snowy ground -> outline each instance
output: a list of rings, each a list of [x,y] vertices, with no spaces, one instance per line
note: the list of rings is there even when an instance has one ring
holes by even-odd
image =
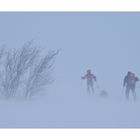
[[[110,96],[109,98],[101,98],[97,93],[93,96],[89,96],[84,93],[82,94],[67,94],[62,93],[58,94],[49,94],[38,99],[34,99],[30,101],[0,101],[0,127],[3,128],[136,128],[140,127],[140,101],[134,102],[131,100],[128,102],[123,99],[116,99]]]

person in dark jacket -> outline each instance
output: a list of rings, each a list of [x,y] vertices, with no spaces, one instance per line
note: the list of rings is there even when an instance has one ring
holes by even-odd
[[[94,92],[94,81],[96,81],[96,76],[94,76],[91,72],[91,70],[87,70],[87,73],[85,74],[86,75],[81,78],[84,80],[86,79],[87,81],[87,89],[88,93],[90,93],[90,89],[91,89],[93,94]]]
[[[136,82],[140,81],[139,80],[139,78],[135,76],[135,74],[131,72],[128,72],[124,79],[123,84],[124,87],[126,87],[126,92],[125,90],[126,98],[128,101],[129,99],[129,94],[131,90],[133,95],[134,100],[136,100],[136,91],[135,93],[136,86]]]

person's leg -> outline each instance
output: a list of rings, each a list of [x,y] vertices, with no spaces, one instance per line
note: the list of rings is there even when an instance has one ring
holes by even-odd
[[[94,81],[90,80],[88,82],[89,89],[89,93],[91,90],[91,94],[94,94],[94,89],[93,82]]]
[[[133,96],[133,99],[136,100],[136,97],[135,86],[132,86],[131,88]]]
[[[91,82],[91,86],[92,94],[94,94],[94,87],[93,82]]]
[[[125,91],[126,97],[126,99],[129,100],[129,96],[130,88],[128,85],[126,88],[126,93]]]
[[[90,93],[90,84],[88,80],[87,82],[87,91],[89,95]]]

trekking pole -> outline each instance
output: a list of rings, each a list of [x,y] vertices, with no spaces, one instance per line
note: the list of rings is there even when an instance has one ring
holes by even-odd
[[[99,94],[101,92],[100,89],[100,88],[97,81],[96,82],[96,90]]]
[[[97,80],[96,82],[96,88],[100,89],[99,88],[99,86]]]

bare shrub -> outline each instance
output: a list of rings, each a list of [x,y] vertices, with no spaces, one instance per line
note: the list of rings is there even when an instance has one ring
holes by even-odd
[[[40,49],[35,47],[32,47],[33,43],[34,42],[30,41],[26,43],[25,43],[22,48],[11,50],[9,50],[4,53],[3,49],[0,50],[0,61],[3,57],[3,63],[0,63],[1,64],[1,68],[0,75],[1,75],[0,84],[1,95],[6,98],[14,98],[18,96],[20,94],[22,98],[30,98],[34,95],[38,93],[37,92],[40,88],[49,84],[53,81],[53,78],[51,77],[51,73],[50,73],[54,64],[53,61],[54,61],[54,57],[58,54],[59,51],[52,51],[48,52],[45,56],[42,56],[42,53]]]

